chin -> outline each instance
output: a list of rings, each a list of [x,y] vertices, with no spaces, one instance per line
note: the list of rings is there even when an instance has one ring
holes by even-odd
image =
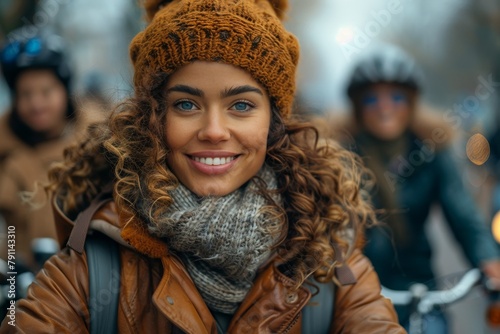
[[[206,197],[213,196],[219,197],[227,195],[236,190],[231,187],[218,185],[216,184],[212,184],[208,185],[197,186],[189,189],[198,196],[202,197]]]
[[[400,138],[403,134],[404,132],[398,130],[392,129],[387,129],[377,132],[379,133],[375,136],[382,140],[390,141],[393,140]]]

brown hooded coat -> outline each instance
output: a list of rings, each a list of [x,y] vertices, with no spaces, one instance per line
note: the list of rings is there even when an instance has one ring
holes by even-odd
[[[17,137],[10,128],[8,119],[11,113],[6,113],[0,117],[0,214],[4,219],[7,226],[13,226],[15,230],[15,252],[16,260],[32,266],[34,260],[31,251],[31,241],[35,238],[56,238],[56,231],[54,225],[54,221],[50,205],[44,205],[46,201],[43,190],[39,188],[43,183],[48,181],[48,171],[52,163],[62,160],[64,148],[75,142],[85,131],[88,124],[100,120],[102,116],[97,108],[90,109],[85,108],[85,118],[81,109],[75,124],[69,124],[63,135],[57,139],[45,141],[34,146],[30,146]],[[7,250],[7,234],[0,233],[0,257],[6,260]],[[32,200],[32,204],[22,200],[21,192],[32,192],[38,190]]]

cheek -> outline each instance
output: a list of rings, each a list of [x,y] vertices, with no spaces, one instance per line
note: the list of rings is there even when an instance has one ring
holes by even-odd
[[[409,124],[411,116],[411,112],[409,106],[405,104],[404,104],[400,106],[397,111],[397,119],[401,125],[406,127]]]
[[[65,112],[65,110],[67,106],[67,100],[68,98],[66,92],[63,90],[61,90],[56,93],[53,100],[53,104],[54,108],[63,112]]]
[[[170,117],[167,115],[164,122],[165,122],[164,131],[165,144],[168,150],[170,150],[174,155],[179,150],[186,146],[192,139],[196,132],[192,122],[186,121],[181,119]]]
[[[248,127],[246,132],[242,141],[244,145],[253,150],[260,156],[265,155],[267,151],[267,144],[269,133],[269,129],[270,123],[267,121],[262,121],[252,127]]]
[[[174,149],[178,146],[177,141],[179,139],[176,135],[174,128],[171,127],[167,125],[166,127],[165,125],[165,144],[169,150]]]
[[[174,149],[179,146],[179,142],[181,141],[182,132],[176,130],[180,129],[179,128],[168,115],[167,115],[165,119],[164,133],[166,146],[170,149]]]
[[[16,102],[17,111],[19,115],[23,115],[27,113],[28,113],[29,106],[28,99],[24,98],[18,98]]]
[[[364,126],[369,128],[372,125],[376,122],[377,118],[378,117],[373,117],[375,116],[375,112],[371,110],[363,110],[361,114],[361,121]]]

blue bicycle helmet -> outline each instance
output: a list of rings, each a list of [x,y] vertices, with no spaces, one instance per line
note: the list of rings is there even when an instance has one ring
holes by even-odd
[[[17,78],[21,72],[30,69],[52,69],[54,72],[68,90],[71,76],[70,70],[65,56],[63,39],[55,35],[43,34],[26,35],[31,29],[21,28],[10,33],[7,37],[7,42],[2,48],[0,52],[0,62],[4,78],[12,91],[14,91]]]
[[[63,41],[61,37],[55,35],[43,34],[27,34],[30,30],[25,27],[13,31],[7,37],[7,42],[0,50],[0,62],[3,75],[12,93],[15,94],[16,84],[17,79],[22,72],[26,70],[37,69],[45,69],[52,70],[55,75],[59,78],[69,93],[69,85],[71,77],[70,69],[65,54]],[[19,118],[15,104],[13,105],[12,111],[9,115],[9,125],[12,131],[22,140],[29,145],[35,145],[46,140],[46,136],[33,130]],[[71,121],[76,118],[76,113],[72,99],[68,99],[67,103],[66,114],[68,120]]]

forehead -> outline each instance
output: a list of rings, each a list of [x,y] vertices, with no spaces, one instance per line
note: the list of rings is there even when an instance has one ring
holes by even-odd
[[[251,75],[250,73],[236,66],[218,62],[195,61],[180,68],[170,75],[167,81],[167,87],[179,84],[193,84],[199,86],[205,86],[208,88],[216,86],[228,85],[232,86],[241,85],[251,85],[260,88],[262,91],[267,93],[263,86],[258,83]]]
[[[16,81],[18,88],[20,84],[21,85],[34,85],[42,83],[50,83],[57,80],[56,75],[51,70],[47,69],[28,69],[21,72],[18,76]]]
[[[364,93],[389,93],[397,91],[397,92],[401,92],[405,90],[406,89],[402,86],[398,84],[394,83],[377,83],[367,87],[364,91]]]

